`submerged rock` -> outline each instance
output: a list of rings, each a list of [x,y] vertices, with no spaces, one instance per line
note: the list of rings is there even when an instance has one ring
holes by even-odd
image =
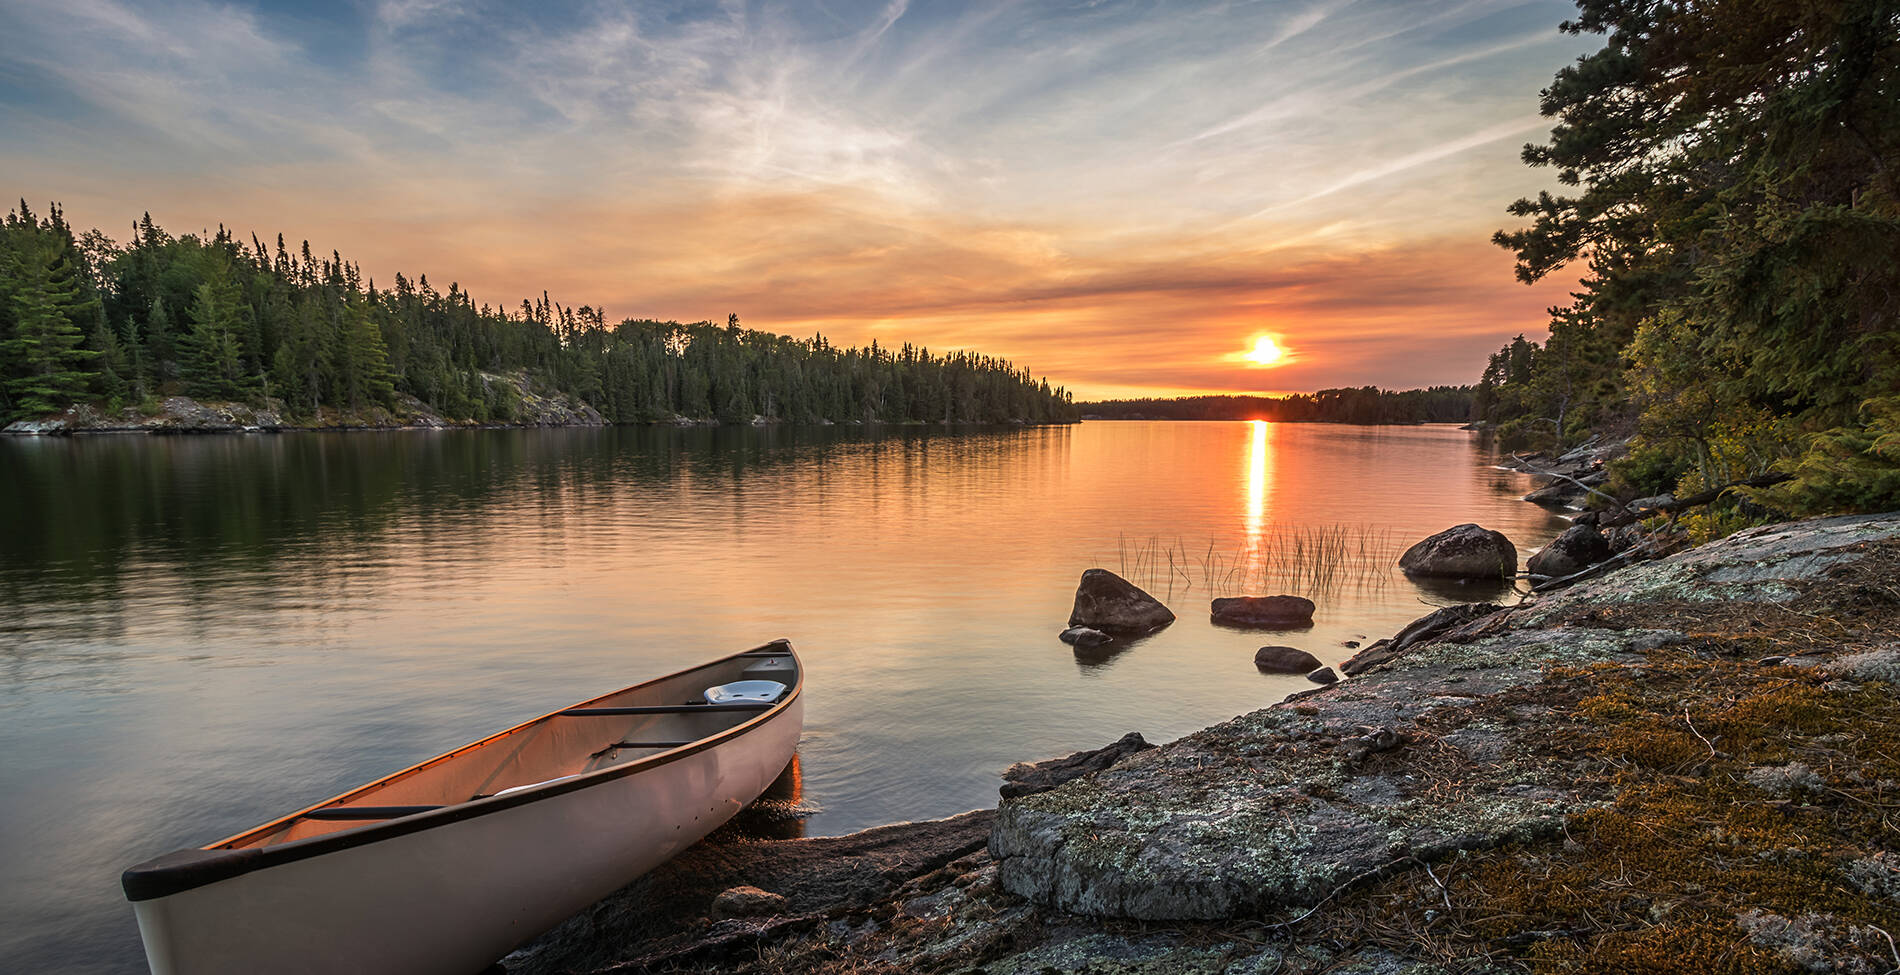
[[[1013,765],[1003,773],[1004,782],[999,791],[1004,799],[1043,792],[1090,773],[1109,768],[1130,755],[1156,747],[1137,732],[1130,732],[1117,741],[1098,749],[1074,753],[1068,756],[1035,763],[1020,763]]]
[[[1099,630],[1083,626],[1072,626],[1059,633],[1059,639],[1078,648],[1088,648],[1100,646],[1112,642],[1113,637]]]
[[[1531,574],[1557,578],[1574,574],[1605,560],[1612,554],[1610,543],[1600,531],[1589,525],[1574,525],[1564,531],[1528,560],[1527,569]]]
[[[1298,674],[1309,673],[1323,666],[1323,662],[1310,653],[1293,647],[1269,645],[1259,648],[1254,657],[1255,666],[1264,672]]]
[[[1145,633],[1174,622],[1175,615],[1162,603],[1135,585],[1106,569],[1093,568],[1084,572],[1079,583],[1069,625],[1096,629],[1112,634]]]
[[[1400,568],[1409,575],[1446,578],[1502,578],[1514,575],[1517,568],[1517,553],[1514,545],[1504,534],[1473,524],[1462,524],[1433,535],[1410,547],[1399,559]]]
[[[1285,594],[1272,596],[1245,596],[1213,599],[1211,606],[1211,618],[1214,623],[1232,626],[1266,628],[1291,628],[1311,625],[1316,606],[1312,600]]]

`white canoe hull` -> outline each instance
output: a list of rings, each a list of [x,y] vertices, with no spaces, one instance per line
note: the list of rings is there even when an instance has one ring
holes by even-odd
[[[350,846],[330,836],[326,851],[133,903],[149,961],[156,975],[211,973],[365,973],[469,975],[697,842],[757,798],[791,762],[802,728],[802,700],[795,689],[788,700],[715,745],[667,760],[650,759],[630,773],[568,784],[565,791],[477,813],[450,807],[408,818],[406,831]]]

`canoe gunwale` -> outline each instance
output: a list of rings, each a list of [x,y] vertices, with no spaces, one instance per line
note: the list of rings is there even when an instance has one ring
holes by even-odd
[[[227,844],[298,819],[380,783],[394,779],[541,722],[555,719],[589,702],[557,709],[295,812],[202,847],[182,849],[139,863],[125,870],[120,880],[128,901],[138,902],[156,899],[271,867],[395,838],[564,795],[676,762],[729,742],[767,724],[784,713],[801,694],[805,676],[801,662],[793,688],[769,708],[735,726],[660,753],[500,795],[454,803],[388,821],[264,847],[227,848]],[[743,657],[797,655],[788,641],[780,639],[751,650],[722,657],[589,699],[599,700]]]

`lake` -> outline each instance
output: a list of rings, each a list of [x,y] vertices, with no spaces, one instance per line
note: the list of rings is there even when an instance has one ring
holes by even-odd
[[[1075,426],[971,431],[841,428],[601,429],[0,440],[0,864],[0,958],[10,971],[142,972],[136,929],[117,874],[135,861],[227,835],[563,704],[784,636],[808,665],[801,809],[809,836],[990,806],[1005,766],[1104,744],[1131,730],[1163,742],[1311,686],[1303,677],[1259,674],[1251,653],[1266,642],[1301,646],[1332,665],[1437,605],[1500,596],[1496,590],[1415,586],[1392,563],[1410,542],[1467,520],[1507,533],[1525,557],[1566,522],[1519,499],[1529,479],[1496,469],[1476,435],[1451,428],[1244,423],[1098,422]],[[1080,573],[1093,565],[1126,572],[1179,614],[1172,627],[1113,652],[1080,654],[1059,642]],[[1219,629],[1207,620],[1212,596],[1287,591],[1319,601],[1312,629],[1278,634]]]

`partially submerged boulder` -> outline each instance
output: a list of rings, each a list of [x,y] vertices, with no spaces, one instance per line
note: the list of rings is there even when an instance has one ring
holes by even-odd
[[[1213,623],[1231,626],[1255,628],[1286,628],[1310,626],[1316,607],[1314,601],[1296,596],[1283,594],[1272,596],[1244,596],[1213,599],[1211,606],[1211,619]]]
[[[1328,685],[1338,682],[1340,678],[1331,667],[1322,667],[1307,674],[1307,679],[1315,683]]]
[[[1601,532],[1591,525],[1574,525],[1564,531],[1528,560],[1527,569],[1531,574],[1555,578],[1572,575],[1605,560],[1612,554],[1610,543]]]
[[[1093,568],[1084,572],[1079,583],[1069,624],[1099,630],[1112,635],[1145,633],[1162,627],[1174,621],[1175,615],[1162,603],[1135,585],[1106,569]]]
[[[1400,568],[1409,575],[1440,578],[1497,579],[1515,575],[1517,567],[1516,548],[1504,534],[1473,524],[1462,524],[1433,535],[1410,547],[1399,559]]]
[[[1307,651],[1288,646],[1270,646],[1260,647],[1254,658],[1255,666],[1264,672],[1275,673],[1302,674],[1309,673],[1323,666],[1323,662]]]

